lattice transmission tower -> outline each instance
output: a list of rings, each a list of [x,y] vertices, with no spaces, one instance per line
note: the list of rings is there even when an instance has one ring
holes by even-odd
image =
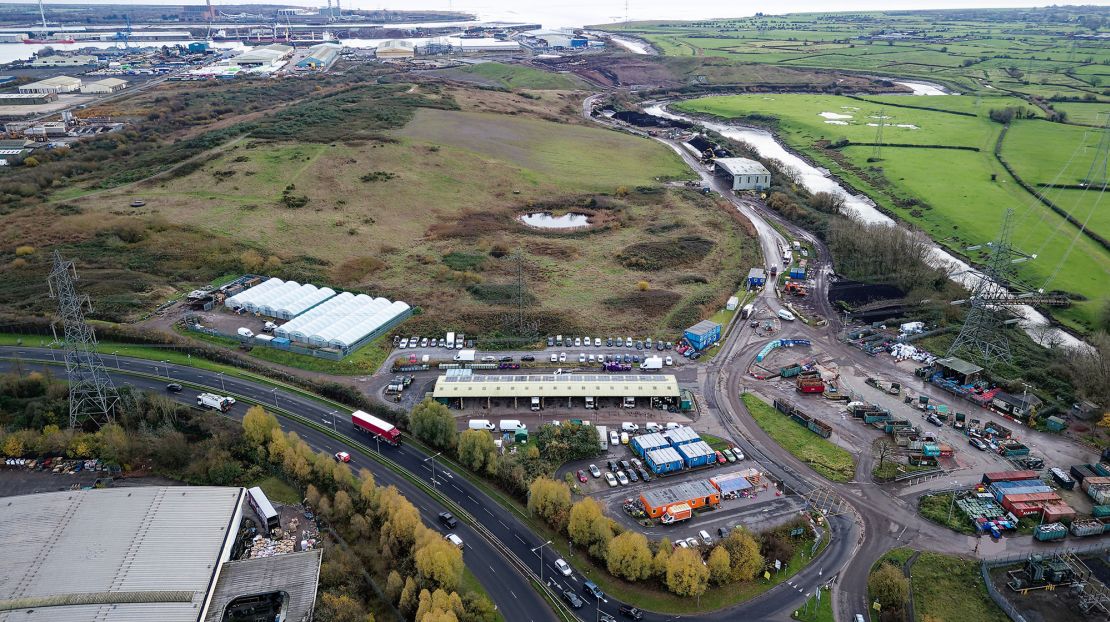
[[[79,296],[76,290],[77,275],[73,262],[63,259],[60,251],[54,251],[52,271],[47,279],[51,298],[58,300],[58,318],[52,326],[56,343],[63,347],[70,392],[70,427],[75,427],[89,421],[101,426],[111,421],[119,396],[96,349],[97,343],[93,329],[85,321],[83,307],[92,308],[90,299],[87,295]],[[63,328],[63,337],[59,338],[57,328],[59,320]]]
[[[947,352],[947,357],[962,354],[981,363],[987,364],[997,361],[1011,361],[1012,357],[1008,341],[1003,331],[1004,325],[1010,321],[1010,314],[1006,312],[1005,307],[1019,305],[1037,305],[1066,306],[1071,303],[1065,296],[1045,295],[1042,290],[1033,290],[1021,283],[1016,274],[1015,265],[1036,258],[1036,254],[1025,254],[1013,247],[1011,241],[1014,209],[1008,209],[1005,214],[998,239],[985,245],[991,250],[988,260],[978,273],[970,272],[977,280],[968,299],[954,301],[953,304],[966,304],[970,306],[961,331]],[[979,250],[983,246],[977,245],[966,248],[970,251]]]

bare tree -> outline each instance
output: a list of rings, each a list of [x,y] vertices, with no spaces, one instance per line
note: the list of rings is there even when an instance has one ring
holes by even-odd
[[[879,461],[878,469],[882,469],[886,460],[892,457],[896,449],[895,445],[885,438],[881,438],[874,444],[874,451]]]

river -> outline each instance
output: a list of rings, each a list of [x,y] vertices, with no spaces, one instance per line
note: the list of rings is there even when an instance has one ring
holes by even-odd
[[[851,194],[825,171],[817,168],[784,147],[772,133],[765,130],[691,118],[669,112],[663,103],[655,103],[645,107],[647,113],[673,119],[679,119],[701,125],[731,139],[751,144],[760,156],[769,160],[778,160],[786,167],[796,171],[800,184],[810,192],[828,192],[845,198],[845,207],[850,217],[862,222],[901,226],[897,222],[876,208],[870,198]],[[1053,343],[1072,348],[1086,347],[1085,343],[1063,330],[1051,326],[1047,318],[1031,306],[1019,305],[1010,308],[1022,318],[1022,327],[1031,338],[1043,345]],[[979,273],[968,264],[935,244],[930,248],[934,266],[946,268],[954,281],[971,288],[978,280]],[[904,83],[911,88],[918,87],[923,91],[938,88],[933,85]]]

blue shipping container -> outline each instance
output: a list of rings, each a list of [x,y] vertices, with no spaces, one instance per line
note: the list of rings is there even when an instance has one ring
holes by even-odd
[[[798,267],[792,267],[789,272],[789,277],[793,279],[805,279],[805,269]]]
[[[669,446],[668,440],[658,433],[652,433],[633,437],[630,442],[630,446],[633,452],[640,457],[644,457],[646,453],[658,448]]]
[[[682,458],[687,467],[692,468],[706,465],[717,460],[715,453],[707,444],[702,441],[681,445],[675,448]]]
[[[720,340],[721,328],[720,324],[708,320],[704,320],[687,329],[684,333],[684,337],[696,351],[704,350]]]
[[[683,459],[673,448],[665,447],[648,452],[645,457],[645,462],[648,467],[653,473],[658,474],[669,473],[679,471],[683,468]]]

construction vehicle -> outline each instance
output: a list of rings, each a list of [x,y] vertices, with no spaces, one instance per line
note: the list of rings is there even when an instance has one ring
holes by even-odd
[[[784,289],[785,293],[800,296],[806,296],[807,292],[804,286],[794,281],[790,281],[785,284]]]
[[[692,518],[692,510],[689,505],[685,503],[671,505],[659,520],[664,525],[676,524]]]

